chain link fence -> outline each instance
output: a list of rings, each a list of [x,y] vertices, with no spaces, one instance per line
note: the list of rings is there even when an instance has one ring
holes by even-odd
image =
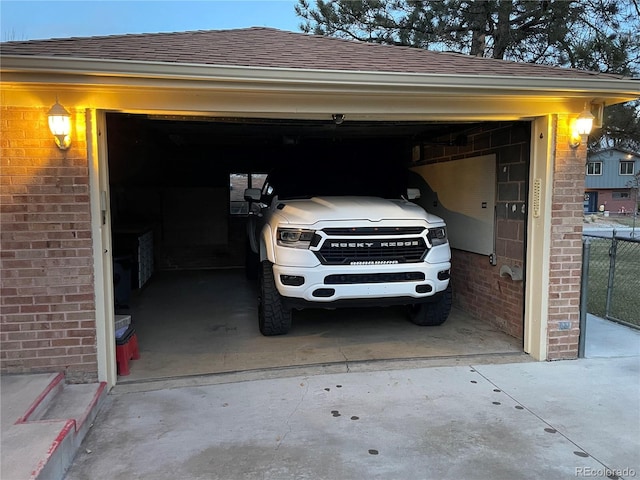
[[[586,235],[584,237],[585,247],[585,257],[583,261],[588,263],[587,312],[600,317],[640,327],[640,240],[633,238],[625,238],[614,236],[608,238]]]

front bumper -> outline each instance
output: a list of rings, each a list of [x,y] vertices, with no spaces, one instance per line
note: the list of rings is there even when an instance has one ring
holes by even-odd
[[[363,304],[399,304],[425,300],[446,289],[449,282],[448,276],[451,266],[450,262],[431,263],[421,262],[404,264],[351,266],[335,266],[321,265],[305,268],[273,265],[276,287],[283,297],[315,304],[329,304],[342,301],[361,300]],[[326,282],[325,279],[332,275],[340,277],[346,275],[350,276],[350,282],[359,280],[357,276],[364,278],[378,278],[374,283],[344,283]],[[412,280],[380,281],[388,278],[412,278],[422,273],[424,280]],[[292,277],[304,279],[302,285],[288,285],[282,282],[292,283]]]

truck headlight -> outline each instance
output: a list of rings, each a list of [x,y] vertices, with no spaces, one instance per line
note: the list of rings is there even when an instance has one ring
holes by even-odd
[[[299,248],[304,249],[309,248],[311,242],[314,236],[315,232],[314,230],[280,228],[279,228],[277,230],[277,241],[278,245],[293,248]]]
[[[448,240],[447,241],[446,228],[444,227],[437,227],[429,229],[428,237],[431,243],[432,247],[435,246],[446,244]]]

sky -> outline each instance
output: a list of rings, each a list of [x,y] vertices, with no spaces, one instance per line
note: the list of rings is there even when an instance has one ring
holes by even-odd
[[[273,27],[283,30],[298,31],[301,20],[295,13],[296,0],[139,0],[82,0],[62,1],[0,0],[0,41],[26,40],[80,36],[95,36],[134,33],[145,33],[242,28],[257,26]]]

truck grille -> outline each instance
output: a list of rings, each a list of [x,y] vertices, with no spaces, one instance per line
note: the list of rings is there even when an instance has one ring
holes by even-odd
[[[419,237],[412,238],[388,239],[371,238],[367,239],[326,239],[319,251],[315,252],[322,264],[331,265],[374,265],[416,263],[422,261],[428,249],[423,238]]]

